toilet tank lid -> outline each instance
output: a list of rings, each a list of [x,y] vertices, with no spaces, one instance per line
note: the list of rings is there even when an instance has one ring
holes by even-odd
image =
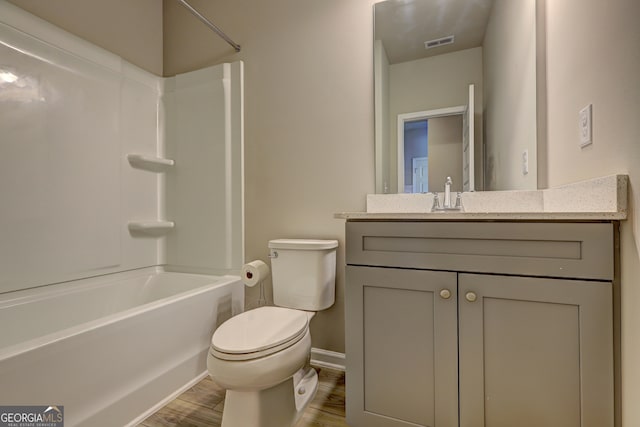
[[[307,250],[332,249],[336,248],[338,245],[338,241],[336,240],[301,239],[277,239],[269,241],[268,247],[272,249],[284,249]]]

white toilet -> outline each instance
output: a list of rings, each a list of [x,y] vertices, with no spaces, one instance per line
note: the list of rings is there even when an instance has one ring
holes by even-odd
[[[227,390],[223,412],[222,427],[283,427],[295,425],[305,409],[316,393],[318,380],[315,370],[309,366],[311,343],[309,323],[316,311],[325,309],[333,305],[335,298],[335,257],[338,244],[337,240],[313,240],[281,239],[269,241],[272,272],[273,295],[275,307],[266,306],[244,312],[226,321],[215,331],[207,361],[208,371],[214,381]]]

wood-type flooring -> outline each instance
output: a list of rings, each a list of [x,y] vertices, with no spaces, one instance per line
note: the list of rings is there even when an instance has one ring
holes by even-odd
[[[225,391],[216,385],[210,378],[206,377],[138,425],[138,427],[219,427],[221,423],[224,401]],[[295,427],[347,427],[345,420],[345,377],[344,372],[331,369],[315,367],[319,377],[319,384],[316,396],[306,409],[301,420]]]

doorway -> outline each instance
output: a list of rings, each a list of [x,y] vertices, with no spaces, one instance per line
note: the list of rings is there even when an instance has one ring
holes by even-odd
[[[428,192],[428,157],[413,157],[412,160],[413,177],[412,178],[412,193],[421,193]]]
[[[453,179],[452,191],[475,191],[475,177],[474,98],[474,85],[470,84],[468,88],[468,101],[467,105],[432,110],[398,114],[397,119],[397,161],[398,193],[428,192],[441,191],[448,176]],[[415,171],[413,165],[413,158],[427,157],[426,174],[426,189],[423,181],[422,186],[413,186],[413,176],[418,172],[422,173],[426,170]],[[411,133],[422,126],[425,130],[424,149],[417,150],[406,142],[412,139]],[[452,131],[448,131],[445,140],[435,136],[434,127],[437,119],[450,122],[447,129],[453,129],[453,122],[461,124]]]
[[[398,192],[405,193],[421,193],[437,191],[443,191],[446,178],[450,176],[453,181],[452,191],[462,191],[463,187],[463,121],[464,107],[455,107],[451,109],[420,112],[421,116],[406,117],[398,126],[402,126],[398,136],[398,177],[399,185]]]

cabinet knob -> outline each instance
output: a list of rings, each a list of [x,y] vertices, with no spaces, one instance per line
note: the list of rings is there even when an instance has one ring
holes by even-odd
[[[445,299],[449,299],[451,296],[451,292],[447,289],[442,289],[439,294],[441,298]]]
[[[465,295],[466,300],[470,302],[474,302],[477,300],[477,296],[476,293],[472,292],[467,292]]]

